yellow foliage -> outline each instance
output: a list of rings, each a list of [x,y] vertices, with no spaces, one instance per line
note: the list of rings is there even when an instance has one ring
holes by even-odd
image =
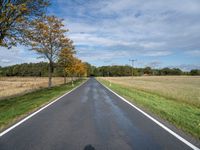
[[[1,39],[0,46],[8,47],[15,46],[18,42],[22,43],[27,44],[27,42],[25,38],[25,33],[28,29],[29,23],[33,18],[41,18],[41,17],[45,12],[45,7],[49,6],[48,0],[13,0],[4,0],[0,2],[0,30],[1,28],[0,37]]]
[[[72,76],[86,76],[86,67],[84,63],[80,60],[72,56],[70,59],[71,59],[67,66],[66,65],[65,71]]]
[[[20,10],[21,12],[25,12],[29,10],[28,9],[26,5],[27,4],[21,4]]]

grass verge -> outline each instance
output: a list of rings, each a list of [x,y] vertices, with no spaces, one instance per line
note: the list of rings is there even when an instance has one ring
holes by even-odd
[[[140,107],[145,108],[145,110],[149,111],[168,121],[173,124],[177,127],[199,139],[200,141],[200,109],[197,107],[187,104],[176,101],[171,100],[167,98],[154,94],[138,90],[131,87],[118,84],[112,83],[112,86],[109,86],[109,82],[105,80],[101,79],[98,79],[100,82],[107,86],[111,89],[131,102],[139,106]]]
[[[10,125],[24,117],[41,107],[57,98],[58,97],[71,90],[75,87],[81,84],[84,80],[76,80],[74,83],[74,87],[70,85],[72,84],[70,83],[66,83],[68,84],[53,87],[50,89],[46,88],[35,91],[24,95],[15,97],[13,98],[5,99],[0,101],[0,129],[1,131]]]

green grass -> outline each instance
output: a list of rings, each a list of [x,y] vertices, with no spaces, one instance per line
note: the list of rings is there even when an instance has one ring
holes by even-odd
[[[20,119],[24,117],[30,113],[36,110],[47,103],[52,101],[58,97],[69,91],[75,87],[79,85],[84,81],[82,80],[78,80],[74,82],[74,87],[71,86],[71,83],[66,84],[64,85],[53,87],[50,89],[46,88],[29,93],[22,96],[18,96],[16,97],[3,100],[0,101],[0,129],[2,130]]]
[[[101,79],[98,80],[110,88],[114,91],[128,100],[146,110],[151,112],[168,121],[173,124],[177,127],[199,139],[200,139],[200,109],[197,107],[178,101],[174,101],[168,98],[163,97],[155,94],[150,93],[135,89],[132,87],[122,85],[113,83],[112,82],[112,86],[109,86],[109,82],[105,80]]]

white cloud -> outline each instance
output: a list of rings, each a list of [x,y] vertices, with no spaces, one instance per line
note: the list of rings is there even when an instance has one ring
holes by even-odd
[[[74,41],[78,51],[82,51],[78,56],[86,61],[95,60],[107,61],[109,59],[121,58],[126,59],[131,56],[138,57],[151,57],[166,56],[170,57],[173,54],[179,54],[188,55],[192,57],[199,57],[199,51],[200,47],[199,43],[200,35],[200,1],[198,0],[140,0],[93,0],[86,2],[78,0],[75,1],[71,0],[59,0],[52,3],[58,3],[56,10],[51,10],[51,14],[54,11],[55,15],[59,15],[65,19],[66,28],[70,29],[68,36]],[[13,53],[8,53],[3,51],[0,55],[0,58],[4,58],[11,61],[9,64],[16,62],[33,61],[37,61],[34,55],[32,59],[31,54],[24,57],[25,53],[17,54],[15,59],[10,55]]]
[[[153,68],[159,68],[161,66],[162,62],[160,61],[154,60],[156,61],[152,61],[146,64],[145,66],[147,66]]]
[[[158,50],[156,51],[146,51],[144,54],[144,56],[150,56],[154,57],[159,56],[166,56],[172,54],[172,52],[170,51]]]
[[[8,49],[6,48],[0,47],[0,66],[5,66],[17,64],[28,62],[37,62],[44,61],[44,59],[40,59],[36,58],[39,57],[25,47],[21,46],[18,47],[13,47],[12,49]]]
[[[10,63],[11,61],[7,59],[1,59],[0,62],[5,63]]]
[[[163,42],[143,42],[139,44],[141,45],[139,46],[141,46],[145,48],[152,48],[152,49],[161,47],[165,45],[165,43]]]
[[[95,3],[85,4],[84,7],[80,6],[77,8],[77,12],[81,8],[83,19],[77,20],[68,17],[66,22],[71,30],[71,34],[69,36],[74,40],[77,45],[92,46],[104,46],[104,50],[108,49],[111,47],[123,46],[124,47],[121,51],[125,50],[130,54],[135,51],[142,56],[166,56],[177,52],[175,51],[184,52],[191,51],[191,46],[195,48],[200,48],[199,44],[200,32],[200,1],[194,0],[181,2],[177,0],[162,1],[158,0],[155,1],[151,0],[134,1],[130,0],[110,0],[98,2],[98,7],[94,7]],[[156,49],[169,49],[167,50],[158,50]],[[81,14],[77,13],[78,17]]]
[[[121,51],[123,50],[117,51],[112,51],[108,50],[100,51],[96,51],[84,50],[86,51],[82,51],[76,55],[80,56],[79,57],[85,61],[106,61],[110,60],[114,58],[116,59],[117,58],[124,58],[129,56],[129,53],[126,51]]]
[[[82,34],[78,33],[76,34],[71,34],[70,37],[76,44],[77,42],[77,45],[95,46],[117,46],[119,45],[124,46],[128,46],[133,45],[136,43],[134,42],[121,40],[110,38],[112,37],[105,37],[99,36],[95,34]]]
[[[200,50],[192,50],[190,51],[186,51],[186,54],[188,54],[193,56],[200,57]]]

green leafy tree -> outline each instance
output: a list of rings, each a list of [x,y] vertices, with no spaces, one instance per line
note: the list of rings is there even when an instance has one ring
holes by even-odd
[[[200,75],[200,70],[196,69],[194,69],[190,71],[190,75]]]

